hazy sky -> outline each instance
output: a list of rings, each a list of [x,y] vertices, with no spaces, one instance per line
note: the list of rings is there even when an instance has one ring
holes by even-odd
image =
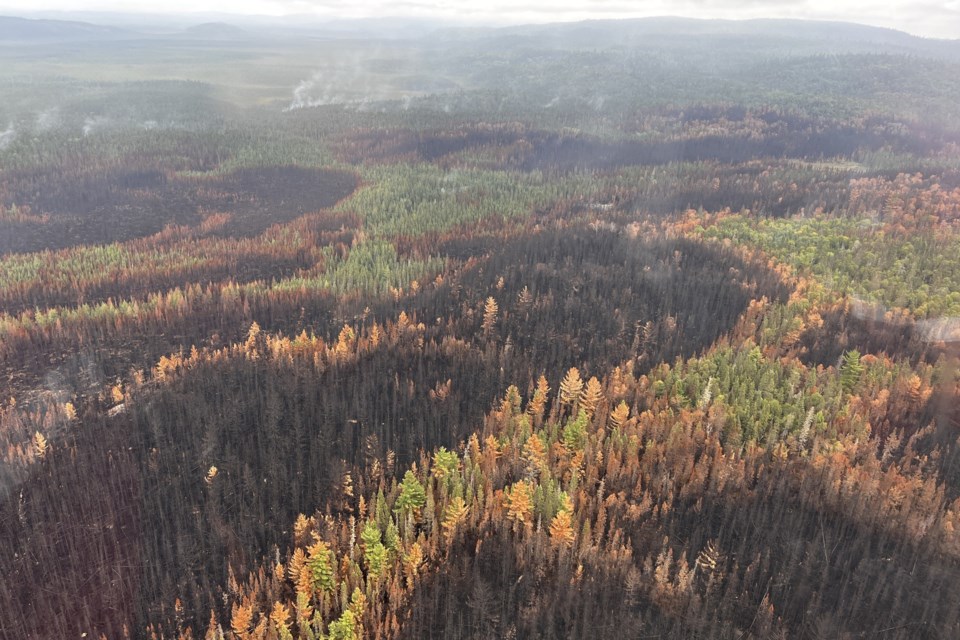
[[[310,13],[326,17],[412,16],[479,20],[485,22],[532,22],[667,15],[707,18],[726,18],[735,19],[768,17],[840,20],[896,28],[920,35],[945,38],[960,38],[960,0],[393,0],[170,0],[0,0],[0,11],[15,12],[53,10],[75,11],[94,10],[161,13],[196,12],[217,12],[274,15]]]

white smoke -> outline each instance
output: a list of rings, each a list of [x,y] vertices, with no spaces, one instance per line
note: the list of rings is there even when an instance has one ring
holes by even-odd
[[[37,114],[35,122],[35,131],[41,133],[49,131],[56,127],[60,122],[60,115],[58,107],[52,107]]]
[[[891,309],[879,303],[865,300],[854,296],[851,300],[851,314],[859,319],[895,326],[912,326],[922,340],[929,342],[960,342],[960,317],[950,316],[923,319],[914,321],[907,316],[900,314],[890,314]]]
[[[284,111],[288,111],[315,106],[320,106],[325,103],[326,97],[318,99],[311,97],[317,84],[320,82],[320,74],[315,74],[311,79],[302,81],[294,88],[292,100],[290,104]]]
[[[606,97],[601,95],[596,95],[587,102],[595,111],[601,111],[606,101]]]
[[[371,84],[369,77],[362,72],[362,61],[357,58],[349,61],[342,61],[328,65],[324,68],[315,72],[309,79],[301,81],[294,89],[291,104],[284,110],[289,111],[303,108],[342,104],[360,103],[365,99],[369,100],[375,89]]]
[[[283,111],[291,111],[304,108],[332,105],[342,105],[355,107],[359,110],[370,110],[374,104],[404,97],[390,82],[384,75],[370,70],[370,65],[379,63],[384,55],[378,48],[366,54],[351,56],[326,65],[312,74],[310,78],[302,81],[294,88],[291,102]]]
[[[82,132],[85,137],[90,135],[95,132],[104,129],[110,122],[109,118],[102,116],[96,116],[94,117],[87,117],[82,128]]]
[[[0,150],[4,150],[12,144],[16,137],[16,130],[14,125],[10,123],[5,131],[0,132]]]
[[[926,341],[937,342],[960,342],[960,318],[954,317],[944,317],[933,319],[927,319],[917,322],[917,327],[921,335]]]

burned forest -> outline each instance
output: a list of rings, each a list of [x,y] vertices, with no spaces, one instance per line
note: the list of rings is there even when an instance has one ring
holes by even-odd
[[[391,32],[385,23],[141,26],[0,18],[0,468],[0,639],[300,640],[531,638],[943,639],[960,637],[960,187],[960,42],[844,23],[636,19],[489,28],[424,25]]]

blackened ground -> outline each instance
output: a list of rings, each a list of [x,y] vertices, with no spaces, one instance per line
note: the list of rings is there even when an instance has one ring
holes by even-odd
[[[29,180],[12,178],[4,187],[11,194],[3,204],[29,209],[31,217],[47,221],[31,220],[18,223],[16,233],[0,234],[0,253],[27,252],[91,244],[105,244],[153,235],[169,225],[195,226],[202,221],[204,213],[221,212],[233,214],[231,220],[219,233],[231,236],[254,236],[273,224],[287,222],[302,214],[328,208],[354,191],[358,178],[350,172],[286,166],[240,170],[220,177],[184,177],[155,168],[100,171],[92,169],[65,173],[53,169],[31,175]]]

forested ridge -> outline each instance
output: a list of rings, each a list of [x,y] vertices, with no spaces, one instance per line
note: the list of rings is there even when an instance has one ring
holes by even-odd
[[[960,365],[960,135],[952,121],[956,83],[932,80],[957,65],[943,44],[925,43],[911,55],[879,53],[859,39],[825,60],[806,54],[808,41],[749,40],[770,58],[750,57],[702,24],[704,40],[683,53],[652,39],[625,46],[645,25],[603,23],[572,30],[564,47],[531,30],[437,35],[437,41],[399,40],[374,53],[353,42],[299,42],[196,46],[197,68],[223,72],[239,47],[248,61],[244,84],[149,79],[132,83],[98,45],[77,45],[76,77],[7,78],[20,91],[0,157],[0,638],[338,639],[385,638],[954,638],[960,632]],[[354,50],[362,63],[354,73],[334,73],[334,88],[301,83],[292,103],[267,94],[275,61],[302,49],[335,59]],[[77,94],[43,118],[15,111],[62,94],[68,86]],[[373,77],[385,87],[427,86],[414,94],[361,96]],[[83,80],[83,71],[119,74],[112,83]],[[156,41],[144,50],[169,53],[181,45]],[[769,75],[779,68],[794,80],[789,89]],[[18,74],[29,63],[2,49]],[[410,75],[417,59],[436,77]]]

